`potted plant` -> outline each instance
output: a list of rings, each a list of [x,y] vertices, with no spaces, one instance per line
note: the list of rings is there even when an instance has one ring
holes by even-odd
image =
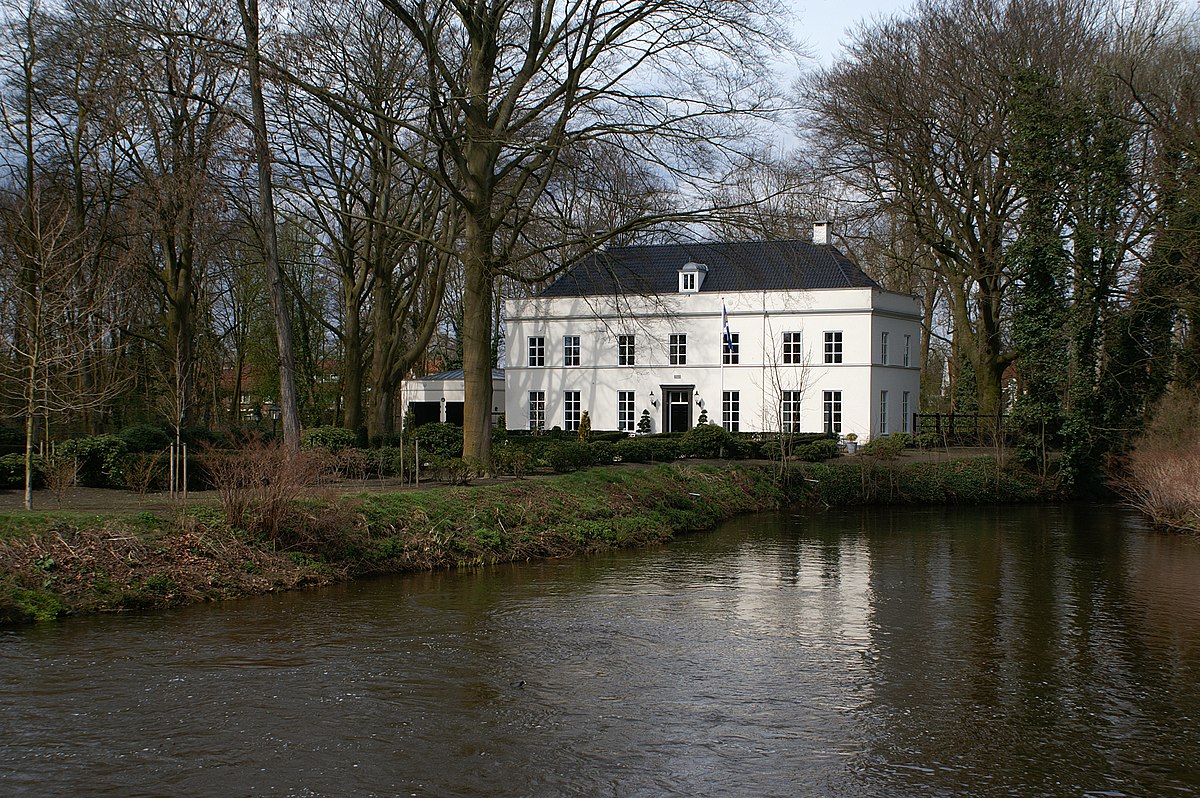
[[[850,432],[845,437],[846,452],[851,455],[856,454],[857,450],[857,439],[858,437],[856,433]]]

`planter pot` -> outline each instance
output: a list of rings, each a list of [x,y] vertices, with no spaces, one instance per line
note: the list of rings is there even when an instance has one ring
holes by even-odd
[[[847,441],[845,445],[847,454],[854,455],[857,451],[858,445],[857,441]]]

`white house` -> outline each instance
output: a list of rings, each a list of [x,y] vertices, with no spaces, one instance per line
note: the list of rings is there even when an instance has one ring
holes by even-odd
[[[582,262],[534,298],[506,301],[505,414],[509,429],[576,428],[584,410],[596,429],[635,430],[643,411],[649,411],[653,432],[688,430],[702,415],[732,431],[829,431],[866,437],[910,430],[919,405],[920,304],[912,297],[884,290],[829,243],[827,224],[814,225],[814,242],[788,241],[687,244],[609,248]]]

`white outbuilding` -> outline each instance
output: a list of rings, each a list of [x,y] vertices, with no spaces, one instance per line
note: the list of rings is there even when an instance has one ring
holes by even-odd
[[[814,241],[773,241],[680,244],[610,248],[582,261],[536,297],[505,302],[506,366],[504,374],[506,423],[509,429],[577,428],[585,410],[594,428],[636,431],[643,413],[648,414],[652,431],[684,431],[696,425],[702,416],[735,432],[854,432],[861,438],[910,430],[919,406],[921,304],[914,297],[884,290],[829,242],[826,224],[814,227]]]

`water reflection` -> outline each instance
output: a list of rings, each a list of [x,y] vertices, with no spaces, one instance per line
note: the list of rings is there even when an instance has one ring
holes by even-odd
[[[1200,784],[1200,679],[1200,550],[1192,541],[1148,533],[1120,512],[1079,508],[860,511],[755,516],[660,549],[460,573],[436,573],[169,613],[97,619],[0,633],[0,794],[173,795],[782,795],[1142,795],[1195,792]]]

